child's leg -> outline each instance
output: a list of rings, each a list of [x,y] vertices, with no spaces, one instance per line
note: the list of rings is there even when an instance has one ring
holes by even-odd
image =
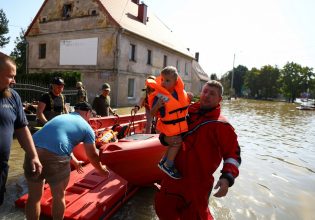
[[[173,146],[169,145],[167,150],[165,156],[166,154],[166,160],[165,165],[168,167],[172,167],[174,165],[174,161],[178,152],[180,148],[180,146]]]

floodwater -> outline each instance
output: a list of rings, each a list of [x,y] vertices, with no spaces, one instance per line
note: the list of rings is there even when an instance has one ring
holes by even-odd
[[[239,100],[223,101],[223,113],[227,116],[234,127],[238,135],[242,153],[242,164],[240,168],[240,175],[226,197],[220,199],[211,197],[209,206],[216,220],[244,220],[248,219],[271,220],[292,220],[298,219],[305,220],[314,219],[315,213],[314,207],[315,199],[315,111],[304,111],[295,109],[296,104],[280,102],[259,101],[238,99]],[[25,219],[22,211],[14,207],[14,201],[27,190],[22,176],[22,162],[24,154],[15,140],[14,142],[10,162],[10,172],[7,186],[8,190],[5,205],[0,208],[0,219]],[[111,219],[148,220],[157,219],[153,206],[154,190],[150,188],[143,188],[116,213]],[[220,174],[216,172],[216,179]]]

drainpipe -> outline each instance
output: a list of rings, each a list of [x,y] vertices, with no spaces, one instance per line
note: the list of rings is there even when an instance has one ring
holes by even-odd
[[[25,57],[26,55],[25,60],[26,58],[25,63],[25,73],[28,74],[29,73],[28,69],[29,65],[29,44],[27,40],[26,42],[26,50]]]
[[[116,48],[114,60],[114,71],[116,78],[115,83],[114,83],[116,95],[115,98],[115,104],[117,108],[118,106],[119,88],[119,69],[120,59],[120,55],[121,47],[120,49],[121,43],[121,35],[124,31],[124,29],[123,28],[119,28],[119,29],[116,36]]]

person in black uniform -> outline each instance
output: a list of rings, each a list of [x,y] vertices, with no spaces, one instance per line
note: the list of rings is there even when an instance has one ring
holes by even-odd
[[[55,77],[52,82],[50,91],[49,92],[42,95],[39,101],[36,114],[37,114],[38,123],[42,126],[57,115],[69,113],[65,106],[65,97],[62,93],[64,88],[64,81],[63,79],[59,77]]]

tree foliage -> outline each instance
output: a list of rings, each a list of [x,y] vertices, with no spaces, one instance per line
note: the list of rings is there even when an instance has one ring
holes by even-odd
[[[242,96],[242,91],[244,83],[244,77],[245,75],[248,71],[247,67],[240,65],[234,69],[233,86],[235,93],[238,97]]]
[[[262,67],[260,71],[260,75],[259,75],[258,79],[260,86],[261,92],[260,94],[263,99],[274,98],[276,98],[278,94],[279,90],[279,82],[278,82],[280,74],[280,70],[276,67],[273,67],[269,65]]]
[[[312,72],[312,68],[307,67],[303,67],[300,65],[296,63],[292,62],[288,62],[283,68],[281,72],[280,81],[282,86],[281,89],[283,94],[287,97],[290,102],[294,102],[295,98],[299,97],[302,92],[306,92],[310,89],[314,88],[314,81],[315,73]]]
[[[210,79],[213,80],[218,80],[218,78],[216,74],[217,73],[213,73],[210,75]]]
[[[25,30],[21,29],[20,35],[18,38],[17,36],[15,42],[15,47],[11,53],[10,56],[15,60],[17,67],[17,73],[19,74],[23,74],[27,73],[27,60],[26,56],[27,44],[26,40],[24,36],[25,32]]]
[[[5,37],[6,33],[7,35],[9,31],[8,27],[8,24],[9,20],[7,19],[5,14],[3,10],[4,9],[0,9],[0,48],[2,48],[7,44],[9,43],[10,39],[10,37]]]
[[[259,79],[260,71],[256,68],[252,68],[251,70],[247,72],[244,78],[244,86],[246,89],[246,95],[252,98],[257,98],[260,96],[259,91],[260,90],[259,83]]]

